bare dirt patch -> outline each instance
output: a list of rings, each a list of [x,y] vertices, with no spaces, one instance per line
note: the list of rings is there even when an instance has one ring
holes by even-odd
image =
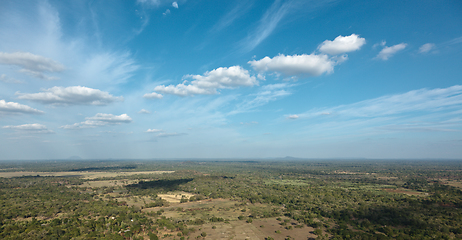
[[[276,220],[276,218],[267,218],[265,219],[259,219],[253,220],[252,224],[259,230],[260,234],[258,239],[263,239],[267,237],[271,237],[275,239],[284,239],[290,236],[292,240],[293,239],[302,239],[304,240],[317,237],[318,236],[312,233],[315,229],[299,223],[293,220],[289,219],[285,226],[280,225],[281,221]],[[285,228],[288,226],[293,226],[290,230]],[[304,226],[300,228],[294,226],[300,226]],[[280,231],[277,234],[276,231]],[[323,236],[325,233],[323,231]]]
[[[204,239],[198,236],[203,232],[207,233],[205,239],[232,239],[241,240],[247,239],[252,240],[263,240],[269,237],[271,237],[277,240],[282,240],[288,237],[298,240],[315,239],[317,236],[313,234],[314,228],[304,226],[301,228],[293,228],[289,230],[279,224],[280,222],[273,218],[269,218],[265,219],[255,219],[252,223],[248,223],[244,220],[231,221],[228,223],[221,222],[213,223],[207,223],[200,226],[190,226],[196,229],[195,233],[191,233],[185,238],[194,239]],[[163,238],[161,238],[167,240],[178,239],[177,232],[164,231],[160,231],[158,235],[162,236],[165,234],[170,234],[174,236]],[[280,231],[277,234],[276,231]]]
[[[170,203],[180,203],[181,199],[184,198],[188,199],[193,196],[194,196],[194,194],[183,192],[174,192],[176,193],[162,194],[158,194],[158,197],[162,198],[162,199],[167,201]]]
[[[302,239],[304,240],[317,237],[313,232],[315,229],[299,223],[291,219],[283,217],[281,221],[276,220],[277,217],[256,219],[252,219],[252,224],[246,221],[250,213],[249,210],[255,205],[244,205],[240,202],[224,199],[210,199],[201,201],[182,203],[173,203],[168,207],[160,207],[141,209],[145,212],[164,210],[162,216],[176,220],[186,220],[205,219],[207,222],[202,225],[189,225],[189,227],[193,227],[197,230],[188,236],[190,240],[200,236],[203,231],[207,234],[206,239],[255,239],[262,240],[268,237],[276,239],[284,239],[290,236],[293,239]],[[170,234],[174,236],[163,238],[167,240],[178,239],[177,232],[173,232],[165,230],[160,232],[159,236],[164,236],[164,234]],[[209,222],[212,217],[223,218],[225,222]],[[245,216],[244,220],[238,220],[239,215]],[[286,224],[281,224],[285,219]],[[244,213],[242,209],[248,209]],[[260,203],[258,206],[264,206]],[[327,234],[323,231],[323,235]]]

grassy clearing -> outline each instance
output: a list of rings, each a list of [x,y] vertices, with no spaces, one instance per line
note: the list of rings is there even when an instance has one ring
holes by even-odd
[[[429,194],[427,193],[411,190],[403,188],[397,188],[393,189],[382,189],[388,192],[394,193],[398,193],[407,195],[412,196],[428,196]]]
[[[282,180],[278,180],[272,179],[273,180],[266,181],[265,184],[270,185],[276,184],[285,185],[294,185],[299,186],[308,185],[310,184],[302,180],[285,180],[287,179]]]
[[[138,182],[138,180],[129,180],[126,179],[122,180],[113,180],[93,181],[88,181],[78,186],[81,187],[99,188],[102,187],[122,187],[128,184],[133,184]]]
[[[462,181],[460,179],[458,180],[441,179],[440,179],[435,179],[438,180],[441,184],[445,184],[453,187],[459,188],[462,188]]]

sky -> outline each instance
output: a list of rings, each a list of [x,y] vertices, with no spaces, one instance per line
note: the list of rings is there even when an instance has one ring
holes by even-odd
[[[300,158],[441,159],[462,159],[462,1],[423,1],[259,0],[221,1],[210,0],[64,1],[26,1],[3,0],[0,4],[0,160],[45,159],[66,159],[77,156],[83,159],[237,158],[277,158],[289,156]]]

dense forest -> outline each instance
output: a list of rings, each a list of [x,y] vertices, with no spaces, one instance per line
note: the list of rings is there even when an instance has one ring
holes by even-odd
[[[307,234],[298,238],[277,230],[257,239],[462,239],[462,161],[382,160],[360,160],[356,161],[324,160],[271,161],[267,160],[230,161],[178,160],[173,161],[119,160],[95,161],[46,161],[0,162],[0,239],[176,239],[211,238],[211,234],[227,224],[253,224],[264,219],[275,219],[283,231]],[[83,175],[89,173],[109,172],[116,175],[87,178]],[[163,194],[178,193],[178,203],[171,203]],[[175,171],[170,173],[154,174],[149,171]],[[224,205],[209,205],[220,199]],[[192,203],[210,204],[192,208]],[[27,172],[34,172],[26,176],[20,175]],[[17,176],[5,176],[17,172]]]

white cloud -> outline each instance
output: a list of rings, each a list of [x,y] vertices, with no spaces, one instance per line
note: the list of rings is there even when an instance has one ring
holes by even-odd
[[[452,45],[462,43],[462,36],[460,37],[458,37],[448,41],[443,44],[447,45]]]
[[[406,48],[407,44],[405,43],[401,43],[390,47],[386,47],[386,46],[382,49],[376,57],[377,58],[384,60],[387,60],[395,54],[400,51]]]
[[[154,133],[161,132],[164,130],[160,129],[149,129],[145,132],[150,133]]]
[[[45,125],[35,123],[33,124],[14,125],[3,126],[2,128],[7,129],[12,129],[24,132],[35,133],[54,133],[53,131],[48,129]]]
[[[22,83],[22,81],[9,77],[4,74],[1,74],[0,77],[0,81],[6,83],[14,83],[18,84]]]
[[[162,14],[165,16],[171,13],[170,9],[168,9]]]
[[[431,43],[425,43],[427,44],[423,44],[419,49],[419,53],[427,53],[435,48],[435,44]]]
[[[460,109],[462,106],[462,85],[456,85],[448,88],[424,89],[415,90],[400,94],[390,95],[368,100],[346,105],[341,105],[333,108],[317,109],[298,115],[302,118],[323,116],[324,115],[329,115],[329,117],[360,117],[369,118],[393,115],[421,111],[440,111],[450,109]]]
[[[161,1],[159,0],[137,0],[137,3],[150,6],[156,6],[156,7],[160,5],[161,3]]]
[[[377,43],[373,45],[373,47],[374,49],[379,46],[383,46],[382,47],[386,45],[386,41],[384,40],[383,40],[379,43]]]
[[[229,115],[232,115],[240,113],[252,111],[256,108],[264,105],[272,101],[275,101],[279,99],[292,94],[291,92],[285,89],[295,85],[291,85],[284,83],[279,84],[274,84],[266,85],[262,87],[260,92],[250,95],[251,98],[245,100],[240,104],[237,105],[236,109],[230,112]]]
[[[177,85],[168,85],[170,86],[161,85],[154,88],[154,91],[166,94],[170,94],[182,96],[186,96],[200,94],[217,94],[217,89],[235,88],[241,86],[251,86],[258,85],[258,82],[255,76],[250,76],[248,71],[239,66],[233,66],[228,68],[224,67],[221,67],[205,73],[202,75],[187,75],[183,78],[190,78],[194,79],[189,85],[185,82]]]
[[[300,116],[293,114],[295,115],[290,115],[286,118],[291,119],[298,119],[299,117]]]
[[[30,76],[44,80],[52,81],[53,80],[58,80],[61,79],[57,77],[47,76],[40,72],[33,71],[26,69],[22,69],[18,72],[24,73]]]
[[[130,117],[126,114],[117,115],[101,113],[97,113],[95,116],[86,118],[85,117],[86,121],[80,123],[76,123],[72,125],[65,125],[60,127],[60,128],[67,129],[73,129],[92,128],[100,126],[119,124],[124,123],[128,123],[132,122],[132,118]]]
[[[142,114],[150,114],[151,112],[145,109],[142,109],[137,113]]]
[[[106,105],[111,103],[115,101],[123,101],[123,97],[115,97],[108,93],[99,90],[86,87],[79,86],[65,87],[55,87],[57,86],[44,90],[43,92],[27,94],[23,93],[16,93],[19,99],[23,99],[40,102],[45,104],[64,105]]]
[[[160,133],[156,136],[159,137],[164,137],[162,138],[171,137],[180,136],[187,135],[186,133]]]
[[[217,32],[222,30],[230,26],[236,20],[248,12],[252,6],[252,3],[248,1],[239,1],[233,9],[221,17],[211,29],[210,32]]]
[[[130,79],[139,68],[129,52],[124,52],[120,53],[116,52],[104,52],[102,53],[94,54],[81,61],[85,63],[79,67],[78,72],[76,71],[77,78],[79,83],[83,82],[88,85],[92,85],[99,84],[99,86],[109,87],[126,82]]]
[[[287,56],[281,54],[272,58],[266,57],[260,60],[254,60],[247,62],[256,70],[262,72],[264,71],[279,72],[289,76],[294,75],[301,75],[318,76],[324,73],[329,73],[333,72],[335,66],[338,62],[324,54],[318,55],[314,54],[306,55],[307,54]]]
[[[349,36],[339,36],[334,39],[334,41],[326,40],[318,47],[319,51],[332,55],[336,55],[345,53],[359,50],[366,42],[365,38],[362,38],[355,34],[353,34]]]
[[[131,122],[133,120],[126,114],[122,114],[118,116],[117,115],[109,114],[99,113],[94,116],[85,119],[92,121],[96,121],[110,123],[110,124],[127,123]]]
[[[172,5],[173,7],[178,9],[179,7],[177,2],[173,2]]]
[[[13,65],[21,67],[20,71],[34,77],[39,78],[46,80],[54,80],[59,78],[45,76],[43,72],[60,72],[65,70],[65,68],[62,64],[55,61],[51,59],[47,58],[27,52],[20,52],[8,53],[0,52],[0,64],[9,65]]]
[[[21,104],[14,102],[7,102],[4,100],[0,100],[0,113],[22,113],[41,114],[45,112],[33,108],[26,105]]]
[[[271,6],[265,13],[261,19],[260,18],[260,23],[258,27],[248,36],[243,40],[241,42],[245,51],[251,51],[270,35],[275,29],[279,23],[288,12],[291,8],[291,2],[286,2],[280,6],[280,1],[275,1]]]
[[[163,95],[155,92],[151,92],[153,93],[147,93],[142,96],[145,98],[160,99],[164,98],[163,97]]]

